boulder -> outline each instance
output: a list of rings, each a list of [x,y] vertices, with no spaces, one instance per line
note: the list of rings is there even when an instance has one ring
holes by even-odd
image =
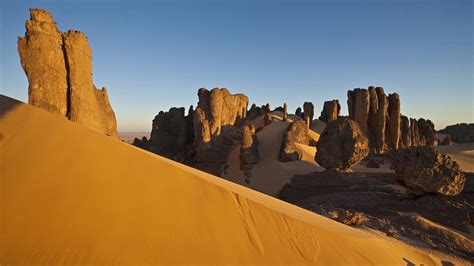
[[[338,100],[334,100],[330,101],[325,101],[323,106],[323,110],[321,112],[319,119],[320,120],[326,123],[337,119],[339,115],[340,111],[341,108],[339,103]]]
[[[350,169],[352,165],[354,165],[368,155],[368,140],[357,123],[349,118],[342,117],[332,121],[327,124],[325,129],[322,133],[317,144],[317,150],[315,158],[316,162],[323,167],[329,170],[346,171]]]
[[[59,32],[55,23],[48,11],[36,9],[30,9],[30,19],[26,23],[26,30],[25,37],[18,38],[18,49],[22,66],[28,78],[29,84],[29,103],[56,114],[66,117],[70,120],[96,131],[113,137],[118,138],[115,115],[109,102],[107,92],[105,88],[98,90],[92,82],[92,51],[84,34],[78,31],[71,30],[65,33]]]
[[[402,149],[398,151],[391,165],[391,169],[395,171],[398,180],[402,182],[407,187],[407,191],[411,194],[416,195],[421,195],[427,193],[433,193],[450,196],[455,196],[461,193],[465,185],[466,178],[460,166],[456,161],[452,160],[450,156],[441,154],[434,147],[419,147],[413,148]]]
[[[296,143],[304,144],[309,146],[310,138],[308,134],[308,129],[306,123],[302,120],[298,120],[291,123],[288,127],[283,139],[279,157],[280,161],[285,162],[292,161],[301,160],[303,153],[297,146]]]
[[[444,129],[439,131],[440,133],[447,134],[451,137],[451,140],[457,143],[474,143],[474,123],[462,123],[448,126]]]

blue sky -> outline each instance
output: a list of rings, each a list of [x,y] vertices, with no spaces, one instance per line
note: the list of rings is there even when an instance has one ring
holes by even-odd
[[[93,51],[93,78],[97,87],[106,86],[118,121],[119,131],[148,131],[151,127],[151,121],[158,112],[176,106],[196,105],[198,88],[228,87],[232,93],[242,92],[259,105],[269,102],[272,108],[287,102],[290,110],[294,110],[305,101],[312,101],[318,115],[325,100],[340,99],[343,114],[347,113],[346,94],[348,89],[373,85],[384,87],[387,93],[398,92],[401,97],[402,113],[410,117],[431,119],[438,129],[457,122],[474,122],[473,75],[473,0],[427,1],[410,0],[370,1],[203,1],[8,1],[2,0],[0,6],[0,93],[27,102],[27,79],[21,67],[17,50],[17,37],[24,34],[24,24],[30,7],[47,9],[54,17],[61,31],[75,29],[86,33]]]

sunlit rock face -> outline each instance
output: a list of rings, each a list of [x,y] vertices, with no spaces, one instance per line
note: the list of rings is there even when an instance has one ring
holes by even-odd
[[[349,119],[356,121],[366,136],[369,140],[369,149],[371,153],[383,153],[389,150],[397,150],[401,148],[424,146],[434,146],[436,143],[436,134],[433,123],[429,120],[421,119],[411,119],[401,114],[400,101],[400,96],[396,93],[386,95],[382,87],[371,87],[367,89],[356,89],[348,91],[348,101]]]
[[[30,19],[26,21],[26,31],[25,36],[18,39],[18,48],[22,66],[28,78],[29,84],[29,103],[54,113],[64,116],[73,121],[101,133],[117,138],[116,119],[105,88],[98,90],[92,82],[92,51],[88,43],[87,37],[82,32],[71,30],[64,33],[58,31],[56,23],[47,11],[38,9],[30,9]]]

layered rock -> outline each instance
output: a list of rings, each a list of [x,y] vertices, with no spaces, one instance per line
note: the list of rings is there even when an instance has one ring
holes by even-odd
[[[460,194],[463,190],[466,179],[459,164],[448,156],[440,153],[432,147],[419,147],[415,148],[403,149],[398,151],[392,163],[391,168],[397,173],[397,179],[401,181],[407,188],[409,193],[416,195],[421,195],[425,193],[435,193],[443,195],[452,196]]]
[[[368,155],[368,140],[357,123],[349,118],[341,117],[332,121],[327,124],[325,129],[322,133],[317,144],[317,151],[315,157],[316,162],[323,167],[329,170],[344,171],[348,170],[355,164]]]
[[[338,100],[333,100],[331,101],[325,101],[319,119],[320,120],[326,123],[337,119],[339,115],[340,111],[341,108],[339,103]]]
[[[298,120],[291,123],[288,127],[283,139],[279,157],[280,161],[285,162],[292,161],[301,160],[303,153],[298,147],[296,143],[307,145],[309,145],[310,139],[308,132],[307,124],[302,120]]]
[[[304,111],[303,115],[303,119],[305,122],[308,128],[311,128],[312,123],[314,115],[314,104],[313,106],[312,102],[304,102],[303,107],[303,111]]]
[[[108,98],[105,87],[98,91],[92,81],[92,52],[86,36],[80,32],[71,30],[65,33],[59,32],[55,23],[48,11],[36,9],[30,9],[30,19],[26,23],[26,30],[25,37],[18,38],[18,49],[22,66],[28,78],[29,84],[29,103],[44,109],[50,112],[64,116],[73,121],[101,133],[117,138],[116,119]]]
[[[240,150],[240,157],[239,155],[240,163],[240,168],[244,173],[245,176],[250,177],[252,176],[252,169],[255,164],[257,164],[260,159],[258,148],[258,141],[257,136],[255,133],[255,126],[252,124],[242,126],[242,142]]]
[[[462,123],[448,126],[444,129],[439,131],[440,133],[447,134],[451,137],[452,141],[453,141],[457,143],[474,143],[474,123]]]

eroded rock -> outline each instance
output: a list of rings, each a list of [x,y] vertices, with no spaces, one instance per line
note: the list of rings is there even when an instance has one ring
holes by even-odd
[[[349,118],[341,117],[336,120],[332,121],[327,124],[325,129],[322,133],[317,144],[317,150],[315,158],[316,162],[323,167],[329,170],[346,171],[350,169],[352,165],[354,165],[368,155],[368,140],[357,123]]]
[[[463,190],[466,179],[459,164],[448,156],[440,153],[432,147],[420,147],[399,150],[390,167],[397,173],[397,179],[401,181],[407,188],[410,194],[421,195],[425,193],[435,193],[443,195],[452,196],[460,194]]]
[[[303,107],[303,111],[304,111],[303,115],[303,119],[305,122],[308,128],[311,128],[312,123],[314,115],[314,105],[310,102],[304,102]]]
[[[323,110],[321,112],[319,119],[320,120],[326,123],[337,119],[339,115],[340,111],[341,108],[339,103],[338,100],[334,100],[330,101],[325,101],[323,106]]]
[[[451,140],[457,143],[474,143],[474,123],[462,123],[448,126],[444,129],[439,131],[440,133],[447,134],[451,137]]]
[[[252,171],[253,165],[257,164],[260,159],[258,148],[258,141],[257,136],[255,133],[255,126],[252,124],[248,125],[244,125],[242,128],[242,143],[240,151],[240,169],[244,172],[245,176],[250,177],[252,176]]]
[[[296,143],[304,144],[309,146],[310,138],[308,134],[308,129],[306,123],[302,120],[298,120],[293,122],[288,126],[287,131],[284,136],[279,157],[280,161],[285,162],[292,161],[301,160],[303,153],[297,146]]]

